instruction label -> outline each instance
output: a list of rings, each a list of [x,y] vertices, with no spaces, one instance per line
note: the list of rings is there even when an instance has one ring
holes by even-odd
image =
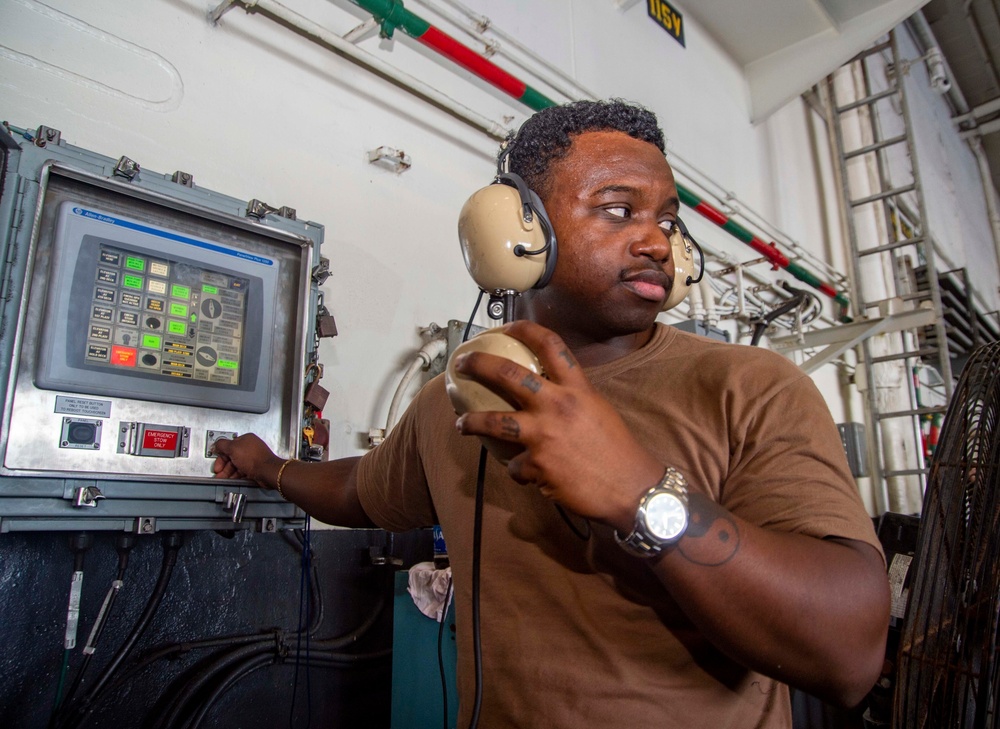
[[[74,415],[80,415],[99,418],[110,418],[112,405],[111,401],[97,400],[57,395],[55,399],[55,413]]]

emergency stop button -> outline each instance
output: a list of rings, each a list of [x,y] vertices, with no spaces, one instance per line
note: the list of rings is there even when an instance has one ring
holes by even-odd
[[[189,427],[153,424],[137,422],[120,422],[117,452],[136,456],[166,458],[188,457],[190,431]]]

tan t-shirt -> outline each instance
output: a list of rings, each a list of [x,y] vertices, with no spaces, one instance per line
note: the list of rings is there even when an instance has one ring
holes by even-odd
[[[701,635],[642,560],[628,556],[614,542],[610,528],[570,515],[572,528],[535,488],[515,483],[492,457],[487,460],[481,560],[481,630],[484,685],[480,727],[651,727],[772,728],[792,726],[787,686],[735,664]],[[685,474],[692,490],[702,491],[740,517],[764,528],[822,537],[838,536],[880,545],[848,471],[840,439],[826,405],[810,379],[799,368],[778,355],[757,348],[723,344],[658,324],[652,340],[642,349],[616,361],[586,371],[591,382],[614,404],[636,438],[662,461]],[[393,531],[441,524],[454,571],[458,627],[459,726],[468,725],[474,691],[471,615],[473,517],[480,440],[459,435],[441,377],[425,386],[387,440],[361,460],[358,476],[360,502],[374,523]]]

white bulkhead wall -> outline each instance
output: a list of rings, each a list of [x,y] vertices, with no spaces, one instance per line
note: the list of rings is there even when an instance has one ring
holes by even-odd
[[[60,129],[68,142],[113,157],[125,154],[158,173],[191,172],[197,185],[240,198],[295,207],[299,217],[325,225],[324,253],[333,272],[323,290],[341,333],[322,342],[323,385],[332,393],[323,414],[332,422],[331,456],[363,453],[370,428],[383,425],[395,385],[420,344],[419,327],[468,317],[477,292],[463,265],[455,231],[458,211],[469,194],[492,179],[496,140],[294,31],[236,4],[214,25],[207,16],[218,3],[201,0],[145,0],[141,2],[0,0],[0,115],[14,125],[31,128],[43,124]],[[799,98],[756,126],[750,123],[746,85],[741,69],[691,18],[685,17],[686,49],[647,17],[645,5],[601,0],[465,0],[468,5],[599,97],[619,97],[643,103],[659,115],[671,152],[739,198],[808,251],[837,267],[847,266],[822,120]],[[532,111],[470,75],[398,31],[391,42],[369,33],[357,45],[489,119],[514,127]],[[287,0],[284,5],[341,36],[371,16],[345,0]],[[859,399],[844,387],[834,365],[827,365],[814,375],[837,420],[863,420]],[[694,235],[744,261],[758,255],[689,210],[683,212]],[[367,152],[383,145],[404,151],[413,165],[399,174],[368,163]],[[415,0],[406,6],[467,44],[481,48]],[[497,62],[556,101],[567,99],[500,57]]]

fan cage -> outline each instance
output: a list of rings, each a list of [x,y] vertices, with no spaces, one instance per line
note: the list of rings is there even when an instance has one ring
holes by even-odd
[[[900,640],[892,729],[982,729],[1000,727],[1000,710],[997,706],[999,671],[997,657],[998,622],[1000,611],[1000,422],[1000,342],[978,348],[965,366],[947,412],[938,447],[932,459],[911,578],[910,594]]]

